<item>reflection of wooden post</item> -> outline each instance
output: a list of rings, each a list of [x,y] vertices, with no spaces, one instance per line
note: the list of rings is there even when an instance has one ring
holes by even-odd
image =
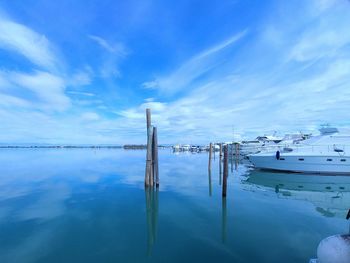
[[[158,144],[157,133],[157,129],[155,126],[153,129],[153,174],[156,186],[157,187],[159,187],[159,178],[158,161]]]
[[[227,238],[227,211],[226,198],[222,198],[222,242],[225,243]]]
[[[212,196],[212,187],[211,174],[211,170],[208,170],[208,174],[209,184],[209,196]]]
[[[224,165],[223,163],[224,168],[223,177],[223,181],[222,196],[225,197],[226,197],[227,187],[228,168],[228,147],[227,144],[224,148]]]
[[[211,166],[212,152],[212,143],[210,143],[209,150],[209,155],[208,166],[208,170],[211,171]]]
[[[148,187],[145,189],[146,201],[146,210],[147,228],[147,235],[148,239],[147,244],[147,254],[150,255],[152,250],[153,244],[153,237],[152,218],[152,209],[151,194],[153,191],[153,189]]]
[[[157,231],[158,211],[158,188],[151,187],[147,187],[145,190],[146,198],[146,212],[148,240],[147,245],[147,254],[151,256],[153,246],[155,242],[156,238]]]
[[[233,163],[234,153],[233,148],[234,150],[233,144],[230,145],[231,151],[230,161],[231,173],[233,173]]]

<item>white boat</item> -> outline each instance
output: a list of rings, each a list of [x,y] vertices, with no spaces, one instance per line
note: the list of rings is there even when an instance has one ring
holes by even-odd
[[[247,141],[241,141],[239,144],[239,151],[242,156],[245,156],[251,154],[262,152],[266,152],[272,150],[276,148],[276,146],[282,145],[286,145],[295,144],[300,142],[304,140],[308,135],[307,135],[300,133],[297,133],[293,134],[287,134],[283,137],[278,137],[274,135],[270,136],[267,135],[263,136],[258,136],[255,140]]]
[[[249,155],[248,157],[251,162],[256,168],[274,170],[297,172],[322,173],[350,174],[350,135],[340,135],[335,128],[329,128],[325,130],[323,129],[320,136],[312,137],[298,144],[290,145],[282,145],[268,151]]]

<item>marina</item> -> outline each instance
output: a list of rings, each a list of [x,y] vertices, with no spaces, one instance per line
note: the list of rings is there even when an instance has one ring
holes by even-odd
[[[3,0],[0,6],[0,263],[213,263],[350,263],[350,29],[350,0],[266,1],[225,0],[217,1],[179,0],[175,1],[135,0],[62,0],[58,1],[36,0],[17,1]]]
[[[221,262],[276,262],[283,258],[285,263],[306,262],[317,255],[317,248],[322,239],[337,234],[347,234],[350,224],[345,218],[349,206],[350,176],[327,176],[280,173],[268,173],[250,168],[243,164],[228,164],[227,197],[222,199],[222,185],[220,185],[219,158],[213,159],[211,173],[207,170],[208,154],[173,154],[170,149],[159,149],[159,164],[160,180],[159,191],[149,192],[144,188],[145,154],[144,150],[102,149],[97,150],[83,149],[1,149],[0,154],[1,196],[0,239],[0,256],[3,262],[65,262],[69,261],[90,262],[102,261],[107,262],[163,262],[165,257],[169,262],[191,262],[195,260],[210,262],[217,260]]]

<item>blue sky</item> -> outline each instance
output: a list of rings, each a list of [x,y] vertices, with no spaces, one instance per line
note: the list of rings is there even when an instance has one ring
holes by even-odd
[[[158,126],[161,143],[202,143],[232,140],[233,130],[237,139],[278,131],[282,134],[286,132],[313,131],[323,122],[345,127],[349,126],[350,106],[350,4],[348,0],[270,1],[239,1],[234,0],[212,1],[156,1],[152,0],[110,1],[105,0],[93,1],[49,1],[41,0],[11,1],[0,1],[0,116],[1,122],[0,143],[145,143],[145,108],[151,107],[154,124]]]

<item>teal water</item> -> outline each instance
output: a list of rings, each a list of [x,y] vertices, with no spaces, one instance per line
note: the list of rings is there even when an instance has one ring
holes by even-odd
[[[73,149],[1,149],[0,154],[0,263],[55,262],[250,262],[282,262],[286,263],[305,262],[315,257],[318,243],[326,236],[349,232],[349,223],[344,219],[350,206],[350,177],[318,176],[250,171],[243,165],[230,164],[227,199],[222,201],[218,158],[213,163],[212,173],[208,175],[207,168],[208,154],[173,154],[167,150],[160,150],[160,190],[144,190],[145,151]]]

